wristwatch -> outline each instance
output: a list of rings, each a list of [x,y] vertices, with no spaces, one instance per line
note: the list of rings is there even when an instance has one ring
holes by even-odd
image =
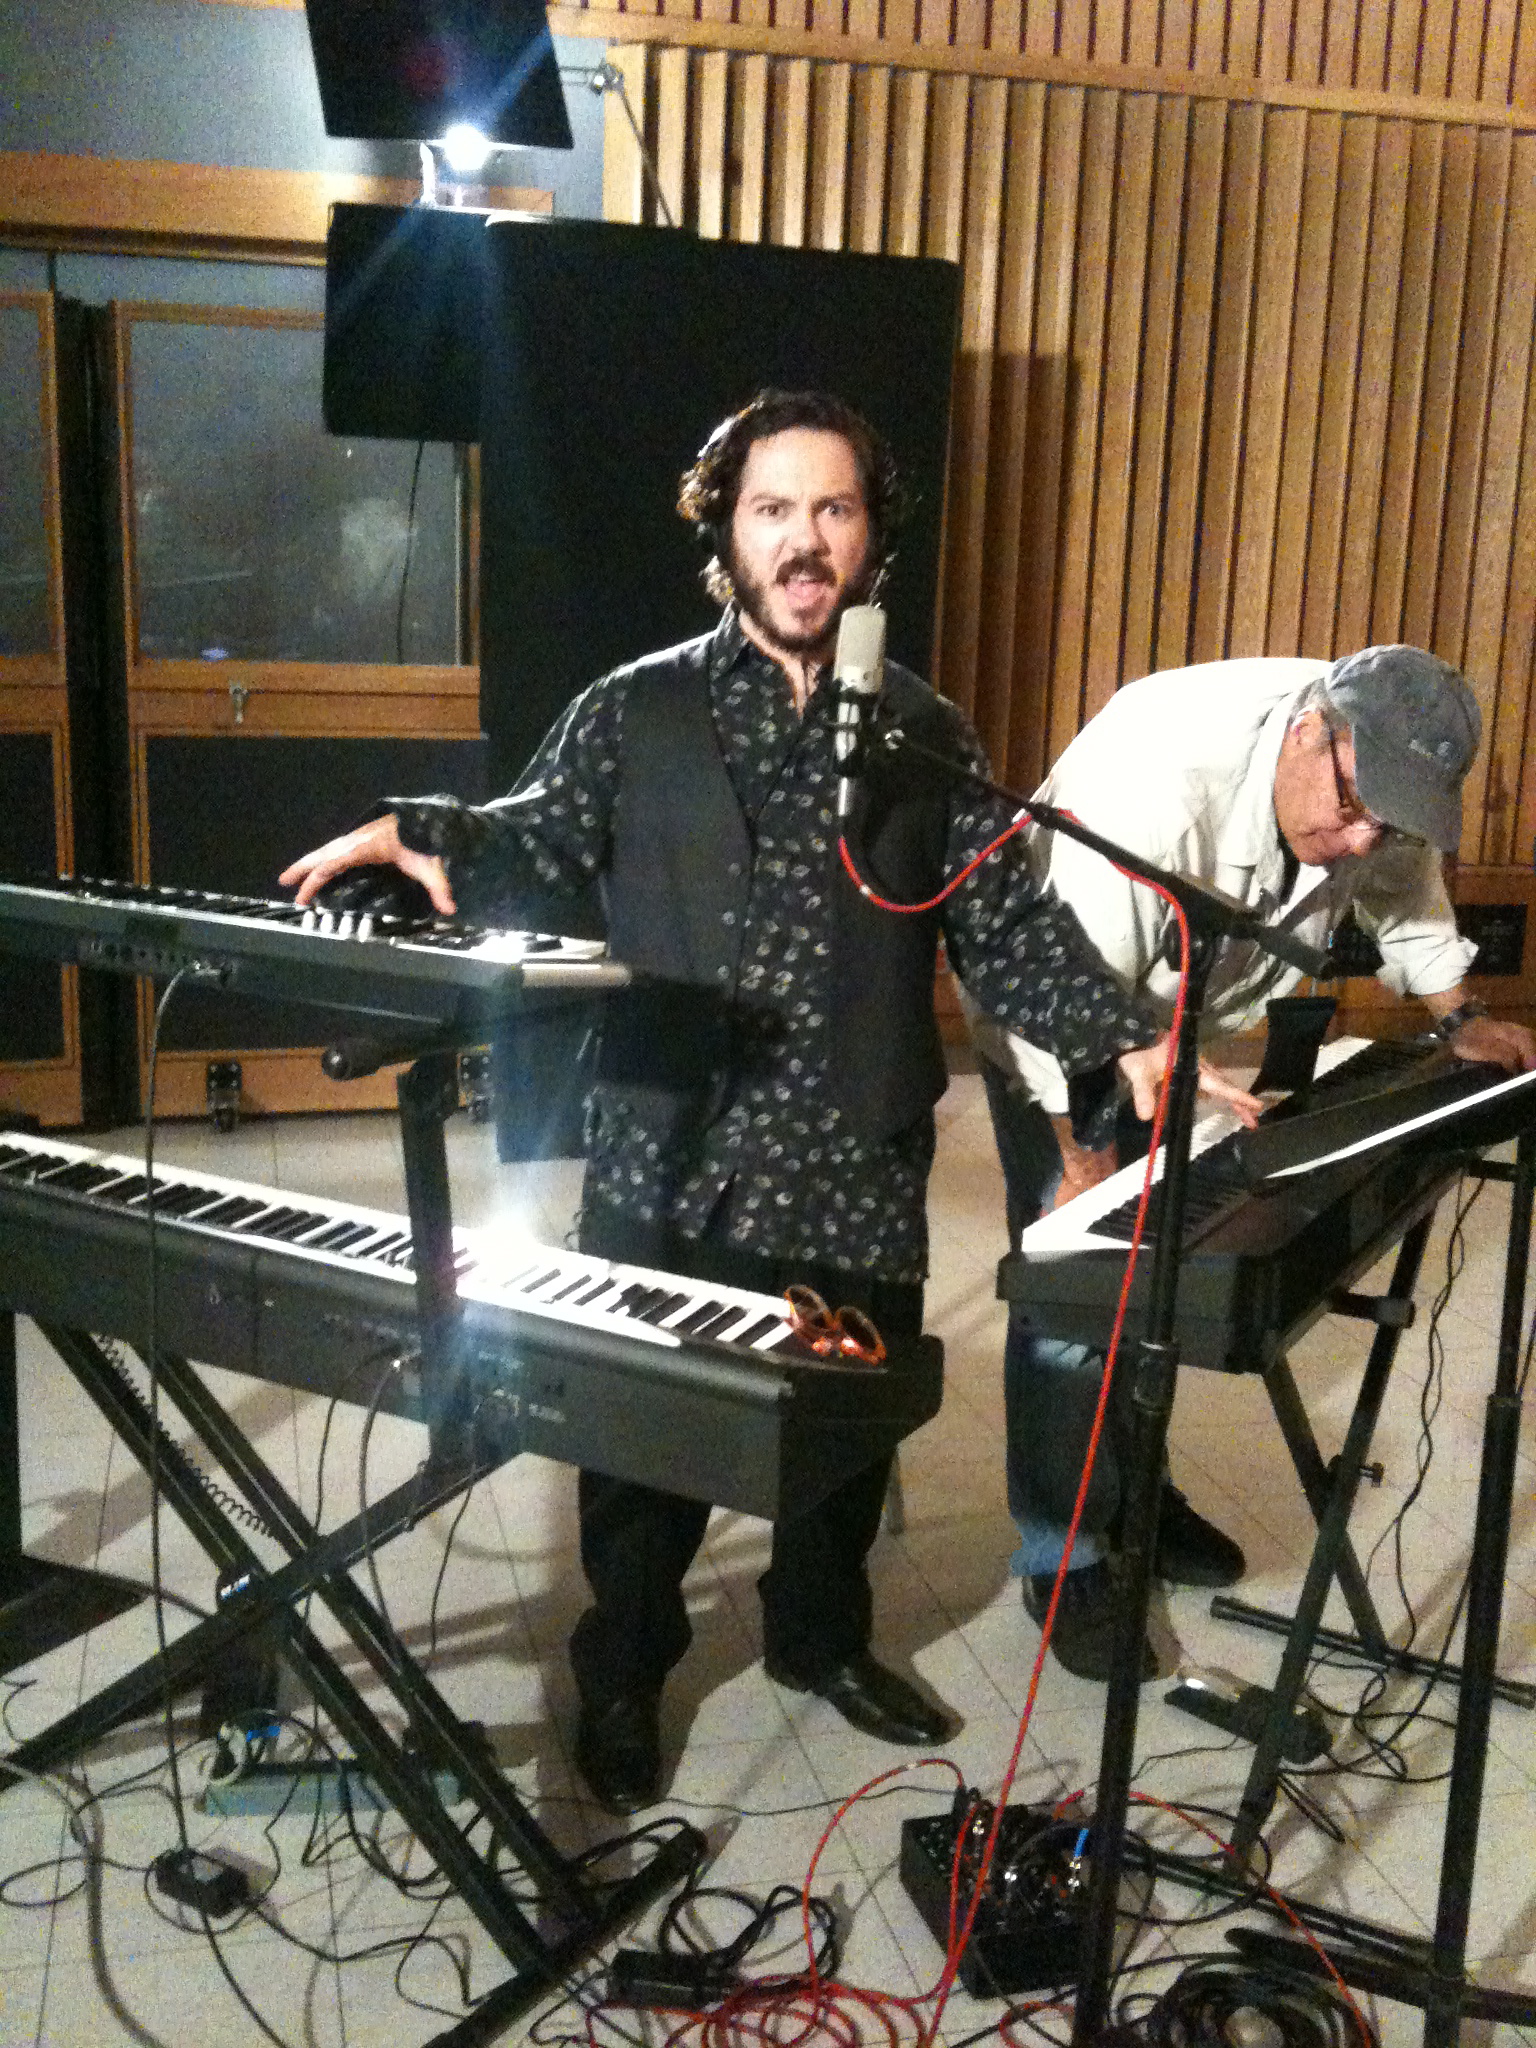
[[[1433,1035],[1443,1043],[1450,1044],[1463,1027],[1475,1020],[1489,1015],[1487,1006],[1479,998],[1471,997],[1435,1021],[1432,1027]]]

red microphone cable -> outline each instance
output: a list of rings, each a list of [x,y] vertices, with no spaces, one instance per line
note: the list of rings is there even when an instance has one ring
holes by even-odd
[[[1008,827],[979,852],[933,897],[919,903],[903,903],[882,897],[859,874],[845,835],[839,836],[838,849],[843,867],[861,896],[875,907],[896,914],[916,914],[938,908],[981,866],[1029,823],[1028,813],[1021,811]]]
[[[931,1995],[936,2005],[919,2038],[923,2045],[934,2040],[975,1921],[1035,1705],[1062,1592],[1104,1430],[1137,1261],[1144,1234],[1157,1155],[1165,1126],[1171,1076],[1186,1007],[1190,961],[1190,933],[1184,909],[1167,890],[1110,862],[1120,872],[1150,888],[1171,906],[1180,933],[1180,969],[1162,1085],[1158,1095],[1142,1186],[1084,1464],[1013,1747],[1002,1780],[990,1828],[972,1884],[964,1923],[955,1931],[964,1830],[958,1832],[951,1878],[951,1939],[943,1970]],[[918,914],[941,906],[974,872],[1030,821],[1023,811],[933,896],[919,903],[901,903],[881,896],[859,873],[845,835],[839,837],[839,853],[844,869],[864,900],[893,914]]]
[[[1163,1083],[1159,1093],[1137,1211],[1082,1473],[1027,1689],[1015,1743],[1006,1767],[992,1822],[972,1886],[967,1914],[934,1993],[937,2003],[924,2041],[934,2039],[976,1916],[1036,1702],[1063,1586],[1077,1537],[1102,1436],[1150,1200],[1155,1164],[1165,1125],[1171,1072],[1186,1002],[1190,942],[1187,920],[1180,905],[1159,889],[1174,911],[1180,930],[1181,964]]]

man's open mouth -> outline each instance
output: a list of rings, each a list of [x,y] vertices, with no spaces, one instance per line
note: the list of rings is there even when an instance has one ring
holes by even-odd
[[[814,561],[792,561],[781,568],[774,579],[782,586],[797,583],[831,586],[835,584],[834,576],[825,565]]]

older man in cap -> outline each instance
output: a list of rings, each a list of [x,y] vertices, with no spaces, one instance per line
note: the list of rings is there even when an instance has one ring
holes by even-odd
[[[1248,658],[1165,672],[1125,686],[1067,748],[1039,794],[1142,856],[1213,883],[1275,925],[1318,947],[1351,910],[1381,948],[1381,976],[1396,992],[1419,997],[1456,1055],[1517,1070],[1536,1066],[1536,1040],[1524,1027],[1492,1020],[1464,982],[1475,949],[1457,934],[1440,859],[1459,845],[1462,783],[1479,747],[1481,715],[1466,680],[1432,654],[1388,645],[1338,660]],[[1102,1356],[1086,1347],[1057,1340],[1014,1306],[1005,1353],[1009,1500],[1021,1539],[1014,1561],[1027,1611],[1041,1621],[1060,1560],[1102,1374]],[[1091,1151],[1073,1141],[1064,1075],[1048,1053],[987,1018],[972,1017],[1007,1186],[1010,1234],[1103,1179],[1139,1148],[1125,1120],[1119,1142]],[[1168,1019],[1179,975],[1164,902],[1073,841],[1036,832],[1030,850],[1036,870],[1072,908],[1113,971]],[[1052,1636],[1057,1659],[1081,1677],[1107,1677],[1116,1603],[1112,1559],[1120,1496],[1112,1427],[1105,1435]],[[1207,1586],[1233,1584],[1245,1568],[1241,1549],[1165,1481],[1155,1568],[1166,1581]],[[1226,946],[1212,976],[1203,1028],[1226,1035],[1263,1024],[1266,1002],[1293,987],[1298,973],[1251,947]],[[1144,1646],[1144,1674],[1156,1676],[1155,1653]]]

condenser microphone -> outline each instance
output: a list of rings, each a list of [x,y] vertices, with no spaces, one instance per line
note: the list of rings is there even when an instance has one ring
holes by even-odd
[[[837,702],[833,755],[838,772],[836,815],[840,826],[846,823],[852,813],[856,762],[862,728],[882,687],[886,618],[882,607],[871,604],[848,608],[841,618],[836,646],[834,674]]]

